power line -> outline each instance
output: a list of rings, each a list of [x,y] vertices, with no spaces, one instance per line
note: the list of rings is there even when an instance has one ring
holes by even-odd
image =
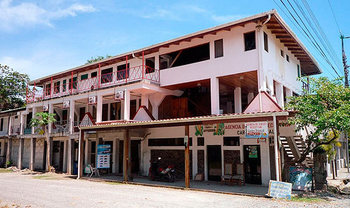
[[[320,54],[324,59],[330,66],[339,78],[340,76],[337,71],[334,67],[332,63],[331,63],[326,55],[323,50],[313,36],[307,27],[302,19],[294,8],[290,3],[289,0],[287,0],[289,4],[300,20],[304,26],[304,27],[301,25],[294,15],[290,10],[288,6],[281,0],[280,1],[285,8],[288,12],[289,14],[298,25],[299,27],[311,42],[312,44],[315,48]],[[278,5],[276,1],[275,3]]]
[[[330,7],[332,14],[336,24],[340,34],[342,34],[341,29],[340,28],[336,17],[332,6],[329,0],[328,1],[328,3]]]

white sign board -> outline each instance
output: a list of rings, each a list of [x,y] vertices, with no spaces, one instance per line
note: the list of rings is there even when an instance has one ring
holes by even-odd
[[[63,100],[63,108],[65,108],[65,109],[70,107],[70,101],[69,100],[65,100],[64,102]]]
[[[111,149],[111,145],[97,145],[97,168],[110,168],[110,159]]]
[[[269,185],[268,196],[276,198],[280,198],[291,199],[292,187],[292,183],[282,182],[278,181],[270,180]]]
[[[248,122],[250,123],[245,123],[245,137],[248,138],[268,138],[268,122]]]

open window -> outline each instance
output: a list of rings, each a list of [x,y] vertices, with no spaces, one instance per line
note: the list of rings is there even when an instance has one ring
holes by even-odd
[[[51,84],[47,84],[45,88],[45,92],[47,92],[44,94],[48,95],[51,95]]]
[[[69,87],[71,88],[72,86],[73,89],[77,89],[77,77],[73,77],[73,82],[72,84],[72,79],[69,79]]]
[[[223,57],[223,39],[219,39],[221,40],[216,40],[214,41],[215,53],[215,58]]]
[[[245,52],[246,51],[252,50],[256,49],[255,31],[247,33],[244,34]]]
[[[209,43],[204,44],[193,47],[189,48],[166,54],[160,56],[160,61],[159,59],[160,65],[160,69],[165,69],[173,67],[185,65],[202,61],[209,60],[210,56],[209,47]]]
[[[88,74],[85,74],[81,75],[81,80],[85,80],[88,79]]]
[[[117,79],[119,80],[126,79],[124,78],[129,77],[129,72],[130,66],[128,62],[127,66],[126,68],[126,64],[121,65],[117,66]]]
[[[62,91],[65,92],[66,92],[67,86],[67,81],[65,80],[63,80],[62,87]]]
[[[155,70],[155,57],[151,57],[153,58],[147,58],[145,61],[146,67],[145,71],[146,69],[146,74],[149,73],[153,73]]]
[[[102,84],[112,82],[113,78],[113,68],[107,68],[109,69],[105,69],[101,71],[101,82]]]
[[[54,83],[54,93],[59,93],[60,91],[60,81],[58,81]]]

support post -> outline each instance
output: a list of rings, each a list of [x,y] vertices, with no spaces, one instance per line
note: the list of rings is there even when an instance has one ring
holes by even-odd
[[[70,134],[73,134],[74,130],[74,122],[75,106],[75,102],[74,100],[70,100],[70,106],[69,115],[70,127],[69,125],[70,129],[68,130],[70,130]]]
[[[33,107],[32,110],[32,118],[33,118],[37,117],[35,116],[36,112],[36,107]],[[35,134],[35,128],[33,125],[31,130],[33,135]]]
[[[129,144],[130,140],[129,133],[129,129],[126,129],[124,135],[124,141],[123,146],[124,144],[123,166],[123,173],[124,181],[127,182],[128,182],[129,178],[129,174],[128,176],[129,170],[128,171],[129,167]]]
[[[187,124],[185,127],[185,136],[187,136],[188,137],[188,141],[185,148],[185,186],[186,188],[190,188],[190,161],[189,146],[189,127]]]
[[[31,138],[30,149],[31,150],[30,153],[30,170],[34,171],[35,167],[35,159],[36,143],[36,138]]]
[[[53,127],[52,123],[49,123],[48,126],[48,130],[49,136],[52,132],[52,125]],[[53,104],[49,104],[48,108],[49,106],[49,112],[51,115],[54,111],[53,110]]]
[[[211,114],[214,115],[219,115],[220,113],[219,91],[219,79],[215,77],[212,77],[210,80],[210,88],[211,106]]]
[[[142,51],[142,81],[144,79],[145,71],[145,62],[144,55],[144,51]]]
[[[98,95],[97,98],[97,103],[96,118],[96,122],[100,122],[102,121],[102,117],[103,101],[103,97],[102,95]]]
[[[84,142],[84,131],[80,130],[79,144],[79,148],[78,163],[78,174],[77,179],[80,179],[83,175],[83,162],[84,150],[83,146]]]
[[[277,125],[278,125],[276,116],[277,115],[273,114],[273,123],[274,139],[274,143],[275,159],[275,163],[276,179],[277,181],[281,181],[279,170],[279,153],[278,142],[278,138]]]
[[[53,139],[52,137],[48,137],[47,140],[47,146],[46,161],[46,171],[50,172],[51,171],[52,155],[52,151]]]
[[[125,90],[124,93],[124,107],[123,105],[124,111],[124,118],[122,118],[126,121],[130,120],[130,92],[129,90]]]
[[[234,90],[234,99],[235,113],[242,113],[242,102],[241,87],[236,87]]]
[[[73,174],[73,163],[74,155],[73,157],[74,153],[74,139],[70,138],[69,140],[68,138],[68,149],[67,153],[68,151],[67,162],[67,173],[71,175]]]
[[[18,166],[17,168],[21,170],[22,169],[23,153],[24,140],[23,138],[19,138],[19,142],[18,157],[18,162],[17,166]]]
[[[8,167],[8,165],[11,161],[11,157],[12,145],[12,138],[10,138],[12,137],[8,138],[7,148],[6,157],[6,167]]]

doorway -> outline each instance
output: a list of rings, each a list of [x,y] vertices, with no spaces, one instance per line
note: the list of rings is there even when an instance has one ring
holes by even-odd
[[[141,141],[139,140],[131,140],[131,173],[136,174],[136,176],[139,172],[139,166],[140,162],[139,158],[140,147]]]
[[[52,165],[57,171],[61,172],[63,169],[63,158],[64,146],[64,142],[62,141],[53,141],[52,161]]]
[[[244,145],[244,153],[245,179],[246,183],[255,184],[261,184],[261,163],[260,150],[260,146],[258,145]]]
[[[220,181],[221,180],[222,172],[222,163],[221,150],[221,146],[219,145],[207,145],[207,152],[208,170],[208,180],[216,181]]]

